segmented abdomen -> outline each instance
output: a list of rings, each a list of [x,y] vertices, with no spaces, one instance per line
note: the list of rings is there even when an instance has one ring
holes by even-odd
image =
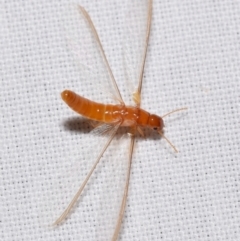
[[[114,116],[113,114],[114,110],[113,112],[114,105],[107,105],[100,103],[95,102],[85,98],[69,90],[64,90],[61,95],[63,100],[67,103],[68,106],[78,113],[90,119],[91,119],[102,122],[110,123],[115,122],[118,117],[120,116],[116,116],[116,111]]]
[[[150,114],[142,109],[136,107],[121,105],[104,104],[95,102],[85,98],[69,90],[66,90],[61,93],[62,98],[68,106],[78,113],[90,119],[102,122],[109,123],[115,123],[120,121],[122,126],[132,126],[139,125],[143,126],[147,125]]]

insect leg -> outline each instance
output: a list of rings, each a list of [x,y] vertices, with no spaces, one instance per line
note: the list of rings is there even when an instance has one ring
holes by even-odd
[[[111,131],[110,136],[107,141],[100,153],[98,157],[90,171],[84,181],[75,195],[72,200],[67,207],[60,216],[53,224],[53,226],[55,226],[61,223],[67,216],[72,208],[75,204],[82,192],[92,174],[100,160],[102,156],[110,144],[114,137],[118,129],[122,122],[120,122],[114,126],[113,127]]]
[[[121,226],[121,224],[125,210],[127,198],[129,184],[131,168],[132,161],[132,157],[135,140],[135,136],[136,135],[132,134],[131,135],[129,154],[129,160],[127,173],[127,177],[125,186],[124,191],[123,198],[122,200],[120,209],[117,222],[114,233],[112,239],[112,241],[116,241],[118,237]]]

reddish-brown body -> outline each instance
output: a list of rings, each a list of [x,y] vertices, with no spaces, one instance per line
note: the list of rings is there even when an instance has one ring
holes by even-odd
[[[63,99],[69,106],[71,108],[78,113],[90,119],[106,123],[113,124],[121,122],[121,126],[128,126],[130,127],[139,126],[162,129],[163,127],[163,121],[161,117],[152,114],[140,108],[132,106],[128,106],[119,104],[118,105],[106,104],[98,103],[85,98],[69,90],[64,90],[61,95]]]

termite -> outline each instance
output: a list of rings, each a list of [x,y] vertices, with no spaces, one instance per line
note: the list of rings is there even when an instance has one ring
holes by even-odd
[[[54,223],[54,225],[58,225],[65,219],[76,202],[104,153],[112,141],[120,126],[129,127],[130,145],[130,149],[128,163],[127,176],[124,189],[124,193],[122,199],[118,217],[115,225],[115,229],[111,240],[113,241],[117,240],[119,233],[125,209],[128,191],[132,158],[135,140],[137,134],[144,135],[142,128],[150,128],[156,131],[168,142],[175,152],[177,152],[176,148],[163,134],[164,123],[163,118],[173,113],[188,109],[184,108],[177,109],[166,114],[161,117],[157,115],[149,113],[149,112],[141,108],[141,94],[144,68],[146,57],[150,33],[152,14],[152,0],[148,0],[146,28],[145,37],[144,41],[145,41],[142,58],[140,61],[141,65],[139,76],[137,89],[133,96],[134,106],[130,106],[126,105],[123,99],[118,87],[107,59],[97,32],[95,27],[88,13],[82,6],[78,6],[78,9],[85,19],[97,43],[111,80],[115,91],[118,102],[117,104],[104,104],[93,101],[79,95],[70,90],[64,90],[61,94],[61,96],[64,101],[69,107],[82,116],[92,120],[100,122],[100,126],[106,124],[111,126],[107,131],[109,136],[108,140],[105,144],[98,156],[98,157],[84,181],[70,203],[62,214]]]

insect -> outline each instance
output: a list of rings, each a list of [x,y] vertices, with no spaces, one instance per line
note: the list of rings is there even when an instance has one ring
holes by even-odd
[[[133,100],[136,105],[130,106],[126,105],[120,92],[105,54],[97,32],[93,23],[88,13],[82,6],[78,6],[79,11],[85,20],[91,31],[99,48],[102,58],[109,76],[109,78],[114,90],[114,94],[118,103],[114,104],[104,104],[93,101],[79,95],[70,90],[65,90],[61,93],[61,97],[69,107],[79,114],[89,119],[100,122],[99,123],[96,128],[101,128],[108,134],[108,139],[101,151],[98,157],[87,176],[70,203],[62,214],[54,223],[54,225],[58,225],[65,219],[80,196],[89,179],[94,171],[104,153],[105,152],[115,136],[118,130],[122,126],[129,127],[130,146],[128,160],[127,175],[124,187],[123,197],[122,198],[119,213],[112,236],[112,240],[117,240],[119,233],[125,209],[128,191],[132,158],[136,135],[139,134],[144,137],[143,128],[150,128],[156,131],[168,142],[175,152],[178,152],[175,147],[163,134],[164,123],[163,118],[175,112],[185,110],[186,108],[177,109],[166,114],[161,117],[157,115],[149,113],[149,112],[141,108],[141,94],[144,68],[146,57],[150,33],[152,14],[152,0],[148,0],[146,13],[147,15],[145,26],[144,41],[144,46],[141,59],[140,60],[140,70],[138,74],[138,83],[137,88],[133,95]]]

